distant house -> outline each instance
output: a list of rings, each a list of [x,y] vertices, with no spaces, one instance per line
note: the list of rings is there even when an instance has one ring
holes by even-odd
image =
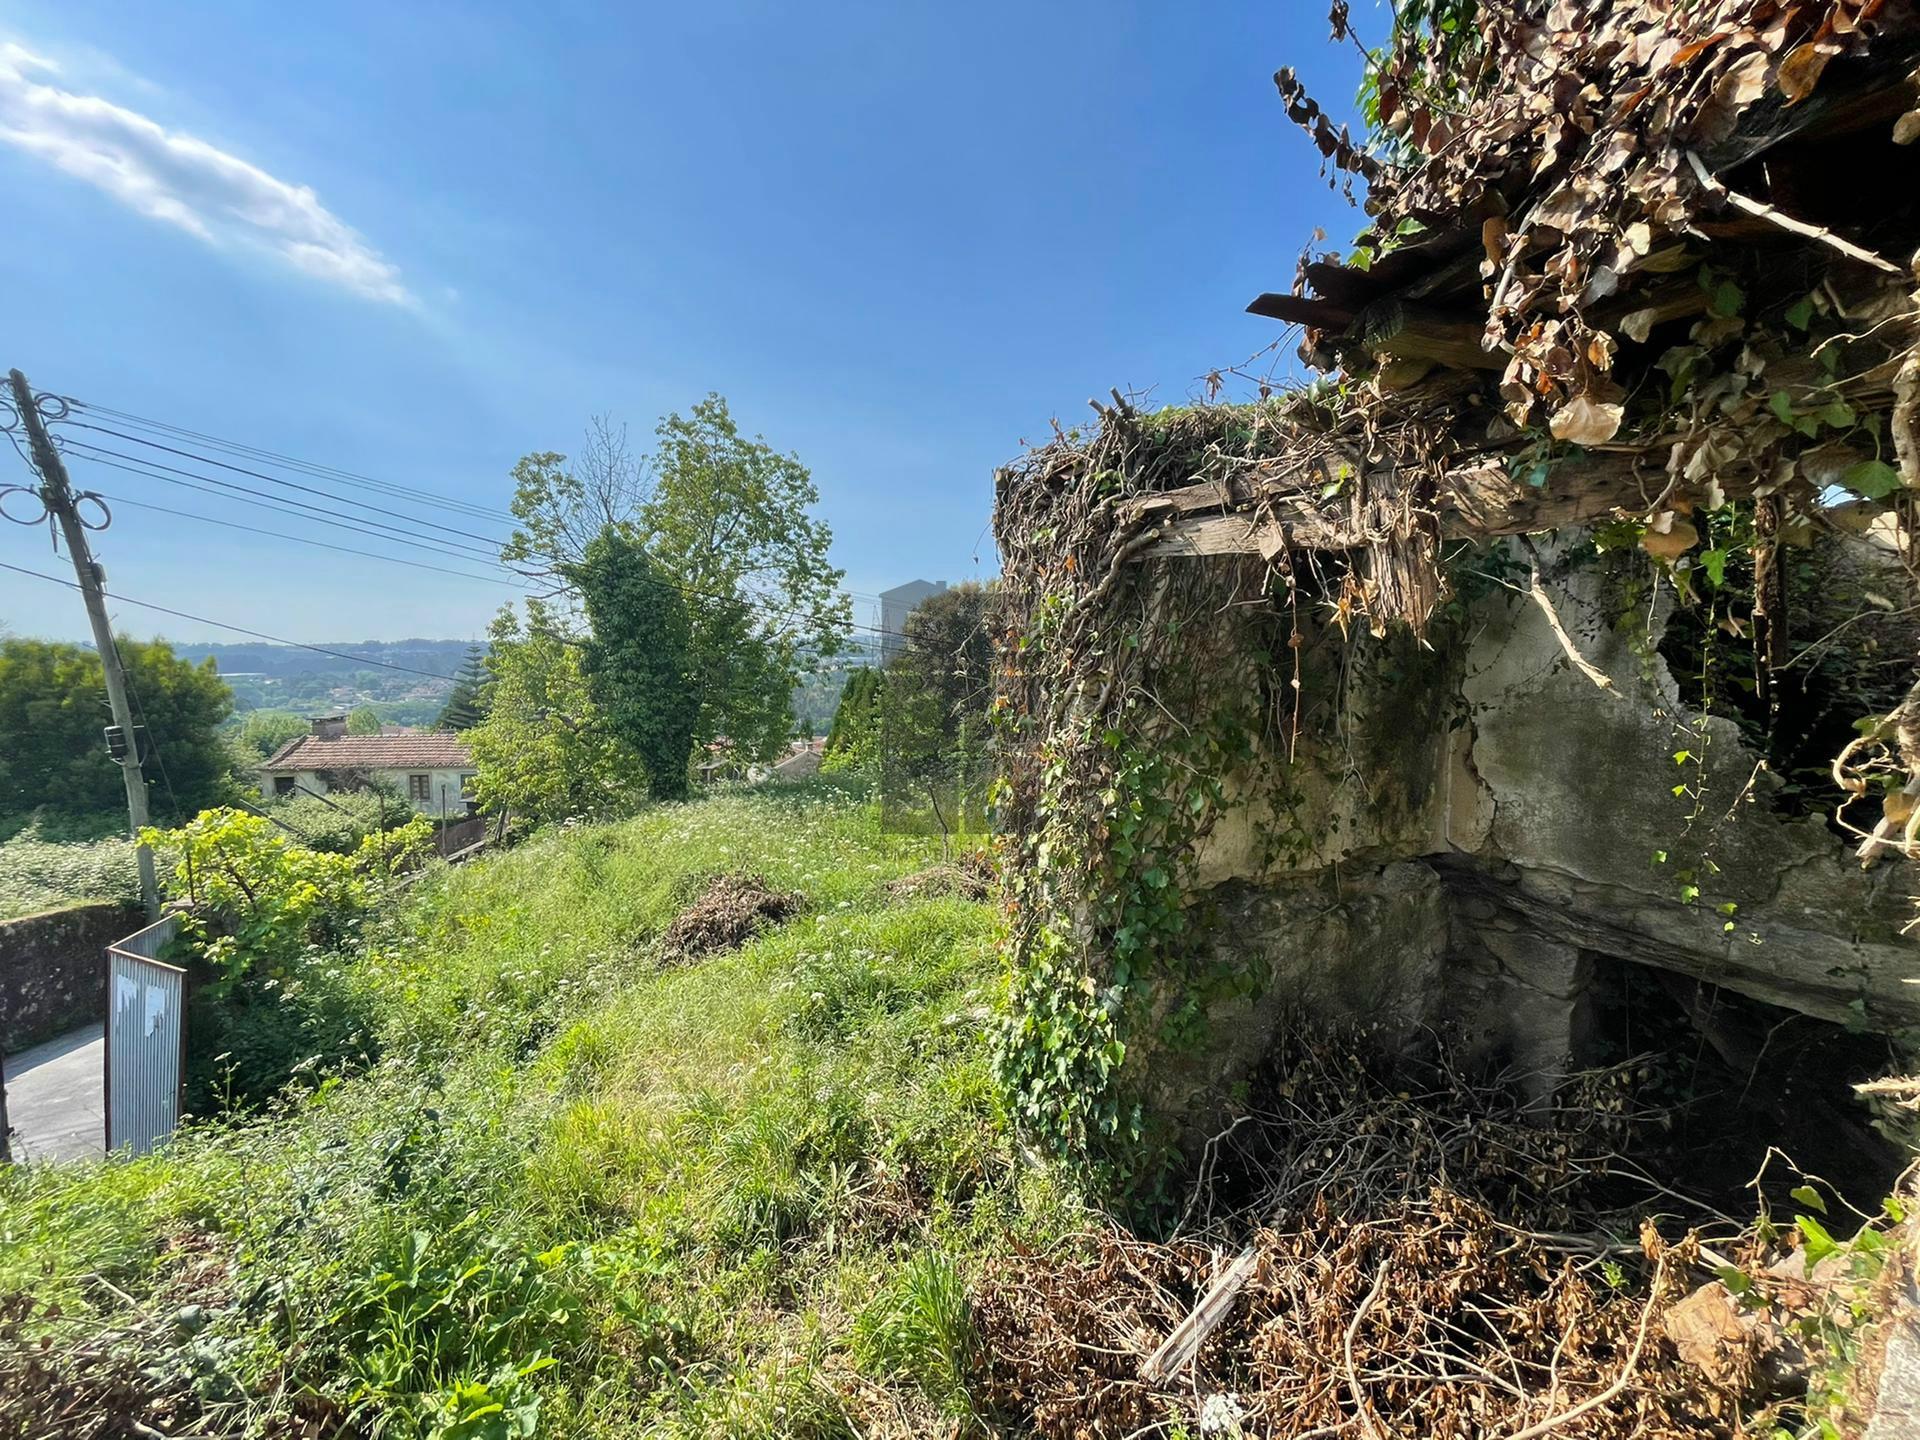
[[[311,733],[286,743],[260,766],[260,789],[264,797],[286,797],[303,791],[322,793],[360,789],[371,782],[381,783],[404,795],[419,813],[433,817],[463,815],[470,809],[475,766],[461,736],[455,732],[421,731],[362,736],[347,735],[344,715],[314,718]]]
[[[820,773],[825,743],[824,739],[809,738],[791,742],[787,753],[770,767],[770,775],[784,779],[798,779]]]
[[[946,590],[946,582],[915,580],[880,593],[881,660],[884,665],[905,650],[904,630],[907,617],[915,608],[929,598]]]

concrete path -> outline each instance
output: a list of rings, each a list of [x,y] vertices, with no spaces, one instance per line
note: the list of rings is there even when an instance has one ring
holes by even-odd
[[[4,1059],[8,1117],[12,1127],[12,1153],[15,1161],[48,1161],[100,1157],[104,1152],[104,1025],[95,1023]]]

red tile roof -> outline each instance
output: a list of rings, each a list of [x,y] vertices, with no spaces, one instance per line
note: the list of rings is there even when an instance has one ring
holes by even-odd
[[[351,736],[324,739],[310,735],[294,739],[266,760],[260,768],[268,770],[417,770],[473,768],[472,757],[458,734],[451,732],[417,732],[397,735]]]

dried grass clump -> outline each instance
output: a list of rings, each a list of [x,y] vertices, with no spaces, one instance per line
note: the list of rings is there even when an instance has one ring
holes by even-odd
[[[693,903],[679,913],[663,932],[660,943],[660,958],[669,963],[685,963],[740,946],[759,932],[785,921],[801,909],[801,896],[772,889],[762,877],[744,871],[715,876]]]

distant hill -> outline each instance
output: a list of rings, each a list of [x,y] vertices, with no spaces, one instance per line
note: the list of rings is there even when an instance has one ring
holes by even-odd
[[[211,656],[223,675],[257,675],[282,679],[311,676],[348,676],[379,668],[293,646],[254,642],[173,643],[175,653],[196,663]],[[451,677],[459,668],[472,642],[457,640],[407,639],[398,641],[325,642],[324,648],[363,660],[370,660]]]

